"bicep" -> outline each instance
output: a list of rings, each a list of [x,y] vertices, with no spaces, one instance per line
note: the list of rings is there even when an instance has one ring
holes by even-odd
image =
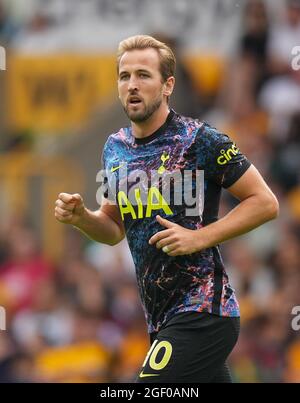
[[[249,197],[254,196],[260,194],[264,194],[267,196],[274,196],[272,192],[257,169],[252,164],[247,170],[234,184],[226,189],[235,197],[241,201]]]

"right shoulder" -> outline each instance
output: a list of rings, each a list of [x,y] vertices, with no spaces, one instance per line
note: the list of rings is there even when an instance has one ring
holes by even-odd
[[[105,155],[108,154],[110,155],[118,153],[124,146],[128,141],[129,134],[128,133],[128,128],[122,128],[117,132],[113,133],[108,136],[106,141],[103,147],[102,155],[105,159]]]
[[[126,128],[120,128],[119,131],[116,132],[109,135],[105,143],[105,147],[107,145],[110,145],[117,142],[126,140],[128,137],[128,127],[124,127]]]
[[[113,147],[114,145],[124,141],[128,136],[127,132],[128,130],[128,128],[120,128],[118,132],[113,133],[108,136],[103,148],[104,150]]]

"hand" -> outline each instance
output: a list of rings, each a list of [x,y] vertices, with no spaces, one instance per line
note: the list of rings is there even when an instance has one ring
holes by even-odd
[[[78,194],[60,193],[55,203],[56,207],[55,208],[55,216],[58,221],[66,224],[77,225],[82,218],[85,212],[85,208],[82,197]]]
[[[150,238],[149,242],[150,246],[156,244],[157,249],[161,249],[170,256],[175,256],[191,254],[196,252],[200,250],[198,243],[198,238],[195,233],[198,230],[193,230],[187,229],[175,223],[169,221],[157,215],[156,218],[159,223],[167,229],[158,232]]]

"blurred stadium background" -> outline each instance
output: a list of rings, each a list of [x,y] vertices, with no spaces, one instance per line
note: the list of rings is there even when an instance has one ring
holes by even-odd
[[[242,311],[242,330],[238,344],[231,356],[230,362],[235,382],[300,382],[300,332],[292,329],[292,308],[300,304],[300,70],[292,69],[292,49],[300,44],[300,1],[268,0],[0,0],[0,45],[6,48],[6,71],[0,71],[0,305],[6,309],[6,330],[0,330],[0,381],[27,382],[128,382],[133,379],[148,349],[148,338],[136,286],[133,264],[126,241],[114,248],[89,241],[74,229],[57,223],[52,212],[58,192],[81,192],[89,208],[96,209],[96,174],[99,170],[102,147],[108,135],[127,122],[116,94],[115,52],[118,42],[127,36],[140,33],[152,34],[172,45],[178,57],[177,84],[172,106],[180,113],[203,119],[229,134],[261,172],[278,197],[281,205],[280,218],[243,237],[225,244],[222,248],[231,281],[237,291]],[[220,215],[224,214],[237,202],[224,193]]]

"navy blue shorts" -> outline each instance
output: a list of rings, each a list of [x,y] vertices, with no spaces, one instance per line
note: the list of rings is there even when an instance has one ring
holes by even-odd
[[[226,359],[234,347],[238,339],[240,324],[240,318],[223,317],[211,314],[198,312],[185,312],[177,314],[166,323],[158,333],[154,333],[150,335],[151,343],[151,347],[144,361],[143,366],[136,380],[137,383],[226,383],[232,382]]]

